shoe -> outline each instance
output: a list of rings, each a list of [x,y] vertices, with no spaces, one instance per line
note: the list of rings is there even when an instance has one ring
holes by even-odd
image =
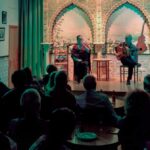
[[[125,84],[130,85],[130,80],[127,80],[127,83]]]

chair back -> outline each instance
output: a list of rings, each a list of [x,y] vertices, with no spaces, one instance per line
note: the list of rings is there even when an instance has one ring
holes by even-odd
[[[87,105],[87,107],[81,110],[80,117],[80,121],[82,122],[89,123],[104,124],[109,124],[110,120],[110,117],[108,111],[104,105],[95,106]]]

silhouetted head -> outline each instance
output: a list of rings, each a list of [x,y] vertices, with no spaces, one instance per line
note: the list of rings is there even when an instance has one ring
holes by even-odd
[[[21,97],[20,102],[21,107],[22,107],[25,114],[26,115],[29,117],[38,117],[40,112],[41,106],[41,98],[39,93],[36,89],[32,88],[28,88],[30,89],[25,90]]]
[[[30,84],[33,80],[31,69],[28,67],[27,67],[22,70],[25,72],[26,76],[26,80],[27,84]]]
[[[132,35],[128,34],[130,35],[126,35],[125,40],[125,44],[126,42],[128,46],[129,45],[132,43]]]
[[[50,74],[52,73],[50,72],[57,71],[57,67],[55,65],[51,64],[49,64],[46,69],[47,73]]]
[[[142,90],[137,89],[133,91],[132,91],[129,93],[127,95],[125,99],[126,99],[125,104],[125,112],[127,116],[135,117],[136,118],[145,117],[145,115],[150,115],[150,98],[149,94]]]
[[[18,71],[15,71],[12,75],[11,79],[13,84],[15,88],[19,88],[24,86],[26,82],[26,76],[25,72],[21,70],[16,70]]]
[[[55,74],[56,76],[57,71],[53,71],[49,76],[48,82],[45,87],[45,93],[48,94],[49,94],[49,92],[54,86]]]
[[[5,150],[11,150],[11,145],[9,140],[7,136],[6,136],[2,133],[0,133],[0,149]]]
[[[77,35],[76,39],[77,37],[77,43],[82,43],[83,41],[83,37],[81,35]]]
[[[66,72],[64,71],[57,71],[57,72],[54,79],[54,86],[57,88],[66,88],[68,79],[67,76]]]
[[[94,89],[95,91],[96,87],[96,80],[94,76],[90,75],[86,75],[83,79],[83,83],[84,87],[86,90],[90,90]]]
[[[54,82],[55,76],[57,72],[58,71],[54,71],[49,75],[49,79],[48,83],[49,87],[53,87],[54,86]]]
[[[144,87],[144,90],[148,92],[149,94],[150,92],[150,74],[149,74],[145,76],[144,79],[143,83]]]
[[[52,113],[50,120],[50,134],[54,134],[54,138],[59,138],[60,140],[64,140],[64,141],[70,137],[75,127],[76,123],[76,118],[75,113],[71,110],[67,108],[61,108],[54,110]]]

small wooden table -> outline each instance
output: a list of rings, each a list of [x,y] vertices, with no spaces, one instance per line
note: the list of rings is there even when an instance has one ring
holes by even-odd
[[[108,59],[101,58],[97,58],[92,60],[97,62],[97,80],[103,80],[108,81],[109,79],[109,62],[112,60]],[[105,79],[102,79],[102,71],[105,71],[105,77],[106,75]]]
[[[118,140],[118,135],[119,129],[112,127],[102,127],[98,125],[82,125],[84,132],[92,132],[96,133],[97,137],[97,138],[91,141],[87,141],[81,140],[77,137],[77,135],[79,131],[78,129],[79,127],[76,128],[74,133],[73,134],[71,139],[67,141],[68,146],[73,150],[99,150],[97,149],[104,150],[117,150],[117,147],[119,143]]]

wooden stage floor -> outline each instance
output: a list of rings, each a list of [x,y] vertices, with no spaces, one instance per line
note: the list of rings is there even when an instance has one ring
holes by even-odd
[[[135,83],[134,84],[134,80],[133,82],[132,80],[130,85],[126,85],[126,82],[120,82],[120,80],[116,78],[117,79],[111,79],[108,81],[97,81],[97,88],[98,92],[100,90],[110,92],[114,91],[119,92],[127,92],[137,88],[139,89],[143,89],[143,81],[139,81]],[[82,81],[81,82],[79,85],[76,81],[69,81],[69,85],[70,85],[73,91],[85,91],[85,89],[84,89]]]

